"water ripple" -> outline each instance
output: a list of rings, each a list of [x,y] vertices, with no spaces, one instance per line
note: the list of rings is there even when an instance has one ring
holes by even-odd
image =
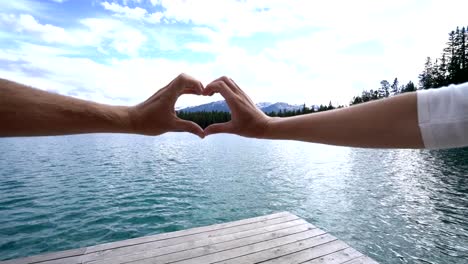
[[[253,140],[228,135],[212,136],[202,141],[193,136],[181,134],[170,134],[155,138],[125,135],[83,135],[79,136],[0,139],[0,253],[0,260],[97,244],[107,242],[235,220],[286,210],[297,214],[337,236],[382,263],[465,263],[468,256],[468,179],[468,149],[443,151],[377,150],[342,148],[296,142]]]

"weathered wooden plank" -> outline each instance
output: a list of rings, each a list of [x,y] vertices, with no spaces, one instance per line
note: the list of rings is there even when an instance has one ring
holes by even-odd
[[[339,240],[335,240],[318,246],[313,247],[287,255],[281,256],[277,258],[264,262],[266,264],[274,264],[281,263],[296,264],[320,257],[349,247],[347,244]]]
[[[132,261],[145,258],[154,257],[159,255],[168,254],[184,250],[216,244],[220,243],[257,235],[281,230],[305,224],[309,227],[313,227],[303,219],[299,219],[278,223],[276,223],[278,219],[273,219],[266,222],[265,226],[258,227],[254,229],[250,229],[245,231],[231,233],[227,233],[221,236],[217,235],[213,236],[209,234],[214,231],[182,237],[179,237],[166,240],[153,242],[109,250],[102,252],[97,252],[83,256],[82,262],[93,263],[92,261],[100,261],[97,263],[119,263],[125,261]]]
[[[141,243],[145,243],[157,240],[163,240],[172,237],[176,237],[185,235],[202,233],[208,231],[214,231],[232,227],[258,223],[264,221],[273,220],[283,218],[283,220],[290,219],[288,220],[298,219],[300,218],[288,212],[282,212],[278,213],[241,220],[237,221],[206,226],[185,230],[142,237],[120,241],[112,242],[89,247],[85,248],[81,248],[58,252],[49,253],[11,260],[0,262],[0,264],[14,264],[33,263],[49,261],[47,264],[51,264],[60,263],[60,258],[67,258],[66,263],[76,264],[81,263],[82,259],[81,256],[87,253],[99,252],[103,250],[116,248]]]
[[[208,256],[209,257],[218,253],[218,255],[224,255],[226,252],[250,245],[260,244],[271,241],[284,238],[287,240],[291,240],[286,237],[293,237],[297,236],[301,237],[303,232],[310,234],[313,232],[319,234],[324,233],[324,232],[308,224],[305,224],[283,229],[277,231],[239,239],[217,244],[210,244],[206,246],[180,251],[170,254],[138,260],[133,263],[156,263],[160,264],[165,263],[170,263],[180,261],[184,262],[186,261],[198,263],[208,263],[204,257]]]
[[[33,263],[44,262],[48,260],[58,260],[63,259],[69,261],[66,263],[75,264],[81,263],[78,260],[77,256],[80,256],[84,254],[86,249],[84,248],[78,248],[80,249],[75,249],[57,252],[49,253],[22,258],[4,261],[0,261],[1,264],[22,264]]]
[[[367,256],[363,256],[343,263],[344,264],[377,264],[379,263]]]
[[[71,264],[69,263],[77,264],[81,264],[80,259],[78,256],[73,256],[75,257],[64,258],[49,260],[43,261],[45,262],[35,262],[35,264]]]
[[[105,259],[110,259],[110,262],[114,262],[116,256],[123,256],[123,258],[141,259],[143,255],[151,256],[155,256],[172,253],[178,251],[220,243],[257,235],[267,233],[305,224],[311,227],[313,227],[304,220],[298,219],[284,222],[276,224],[273,219],[271,225],[259,226],[255,227],[255,229],[248,229],[245,231],[233,232],[237,230],[231,228],[223,229],[223,235],[219,235],[218,233],[210,234],[211,232],[182,237],[180,237],[133,246],[124,247],[111,250],[106,250],[107,254],[99,252],[83,256],[82,262],[87,262]],[[132,254],[138,256],[124,256],[125,255],[130,255]]]
[[[177,263],[181,264],[200,263],[270,263],[345,264],[378,264],[374,260],[362,254],[343,242],[310,224],[296,216],[287,212],[280,213],[207,226],[108,243],[94,246],[40,255],[0,262],[0,264],[83,264],[103,264],[132,263],[136,264],[163,263]]]
[[[301,263],[304,264],[340,264],[344,263],[348,261],[354,260],[358,258],[363,256],[363,254],[354,249],[349,247],[345,249],[317,258]]]
[[[313,229],[307,231],[285,236],[274,239],[264,241],[255,243],[238,243],[233,249],[232,246],[229,250],[225,250],[218,252],[209,254],[194,258],[187,259],[176,263],[184,264],[211,263],[222,261],[228,259],[237,257],[265,250],[271,248],[299,241],[325,233],[324,231],[317,229]],[[154,261],[149,263],[155,263]]]
[[[136,238],[96,245],[97,246],[91,246],[87,248],[86,253],[90,253],[104,250],[108,249],[122,247],[137,244],[146,243],[157,240],[161,240],[170,238],[183,236],[200,233],[237,226],[258,222],[260,222],[272,219],[284,217],[291,216],[298,218],[298,217],[288,212],[281,212],[274,214],[241,220],[237,221],[206,226],[166,233]]]
[[[235,258],[227,259],[219,263],[227,264],[248,263],[253,263],[266,261],[278,258],[279,257],[297,252],[315,247],[321,245],[329,243],[337,240],[336,238],[324,232],[321,235],[313,237],[309,237],[306,239],[292,243],[287,244],[277,247],[273,247],[266,250],[261,251],[242,255]]]
[[[183,243],[192,242],[199,240],[232,234],[253,230],[283,223],[286,223],[298,220],[302,220],[302,223],[308,223],[303,220],[293,215],[283,217],[241,225],[218,229],[201,233],[197,233],[190,235],[174,237],[170,238],[132,245],[125,246],[123,247],[113,248],[101,251],[89,253],[82,257],[82,262],[89,262],[94,260],[98,260],[115,256],[129,254],[137,252],[171,246]]]

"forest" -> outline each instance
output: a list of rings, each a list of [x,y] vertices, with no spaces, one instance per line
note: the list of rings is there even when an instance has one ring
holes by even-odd
[[[381,80],[379,88],[368,90],[364,90],[360,95],[354,96],[350,102],[350,106],[361,103],[386,98],[400,94],[409,92],[413,92],[419,89],[439,88],[447,85],[468,82],[468,27],[458,27],[448,34],[448,38],[445,49],[444,47],[439,58],[426,57],[423,70],[419,76],[419,82],[417,86],[412,80],[405,84],[400,84],[398,77],[394,78],[391,83],[387,80]],[[226,122],[230,120],[231,116],[229,112],[220,112],[216,111],[208,112],[190,112],[178,111],[177,114],[180,118],[192,121],[204,128],[211,124],[216,123]],[[305,103],[299,110],[273,112],[265,113],[270,116],[284,117],[307,114],[335,109],[345,107],[341,105],[335,107],[331,102],[327,105],[314,105],[307,107]]]

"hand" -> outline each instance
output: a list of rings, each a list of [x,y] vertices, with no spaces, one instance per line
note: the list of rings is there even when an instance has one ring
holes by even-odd
[[[197,80],[186,74],[181,74],[168,84],[168,85],[161,89],[144,102],[130,108],[129,113],[133,128],[135,133],[149,135],[159,135],[168,132],[189,132],[199,136],[200,138],[204,138],[204,133],[203,129],[193,122],[180,119],[176,115],[174,108],[178,97],[184,94],[192,94],[201,95],[203,91],[203,85]]]
[[[264,137],[270,118],[264,113],[256,107],[256,106],[252,101],[240,88],[233,80],[227,77],[222,77],[208,84],[203,91],[203,95],[207,95],[211,96],[215,93],[220,93],[225,99],[231,111],[231,121],[224,123],[209,125],[204,131],[205,135],[220,133],[228,133],[237,134],[242,136],[260,138]]]

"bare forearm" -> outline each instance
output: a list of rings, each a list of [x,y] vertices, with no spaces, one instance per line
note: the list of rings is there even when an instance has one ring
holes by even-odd
[[[85,133],[107,132],[111,133],[118,132],[131,132],[131,125],[129,120],[127,107],[105,105],[51,93],[36,89],[2,79],[0,79],[0,136],[25,136],[58,135]]]
[[[336,110],[300,116],[285,118],[277,118],[271,119],[266,131],[265,137],[272,139],[285,139],[298,140],[328,144],[361,147],[392,148],[420,148],[424,147],[418,123],[417,104],[416,92],[407,94]]]

